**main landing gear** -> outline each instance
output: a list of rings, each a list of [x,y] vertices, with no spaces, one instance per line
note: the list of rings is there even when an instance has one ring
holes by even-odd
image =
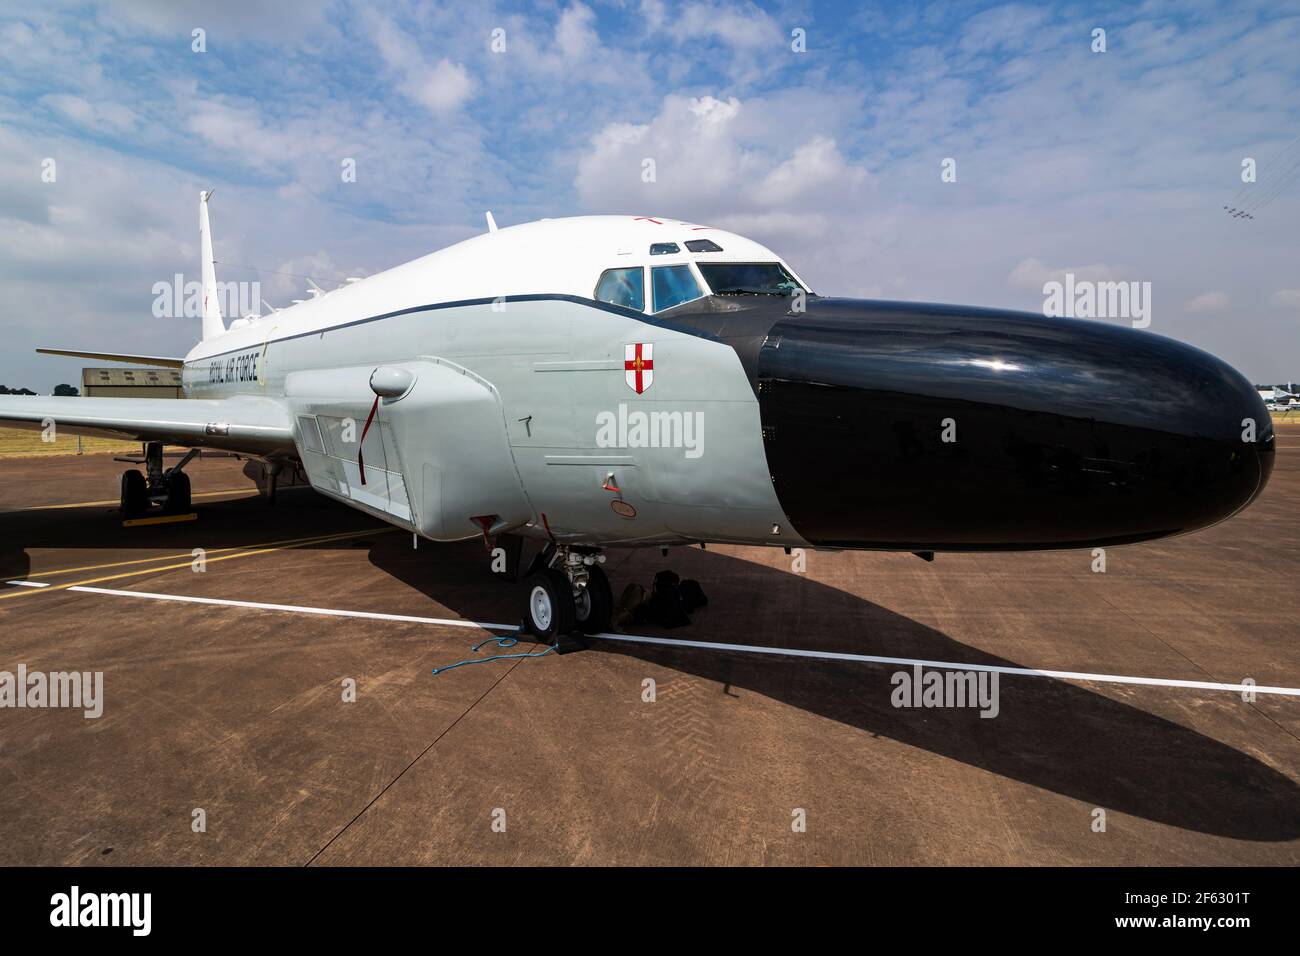
[[[144,517],[157,502],[161,514],[183,514],[191,511],[191,486],[189,476],[183,472],[184,466],[199,453],[199,449],[191,449],[179,462],[164,471],[162,463],[162,442],[147,442],[145,449],[145,473],[135,469],[125,471],[121,478],[121,517],[126,520]]]
[[[597,548],[551,544],[534,559],[524,582],[523,593],[525,603],[523,630],[543,642],[561,645],[561,650],[566,649],[564,639],[575,632],[590,635],[608,631],[612,625],[613,597],[609,581],[600,565],[605,560]]]

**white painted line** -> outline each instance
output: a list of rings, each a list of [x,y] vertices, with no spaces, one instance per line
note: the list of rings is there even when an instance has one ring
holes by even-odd
[[[919,666],[941,669],[992,672],[1003,674],[1060,679],[1238,692],[1248,691],[1300,697],[1300,688],[1294,688],[1143,677],[972,664],[822,651],[707,642],[622,634],[600,634],[600,638],[618,641],[731,651],[747,653],[909,666]]]
[[[87,586],[73,586],[65,590],[77,592],[175,602],[238,607],[295,613],[460,627],[477,629],[518,631],[518,626],[469,621],[461,619],[449,619],[360,611],[331,609],[318,607],[289,605],[203,597],[100,588]]]
[[[41,588],[50,586],[48,583],[36,582],[20,580],[12,580],[4,582],[7,584],[17,586]]]
[[[939,669],[990,672],[1017,676],[1149,686],[1171,687],[1241,693],[1247,691],[1264,694],[1300,697],[1300,688],[1226,683],[1038,669],[788,648],[757,646],[623,634],[602,633],[594,636],[607,640],[622,642],[767,655],[901,666],[919,666]],[[501,631],[519,631],[518,626],[463,620],[280,604],[80,586],[74,586],[65,590],[103,595],[175,602],[237,607],[284,612]],[[9,582],[41,587],[46,586],[37,582]]]

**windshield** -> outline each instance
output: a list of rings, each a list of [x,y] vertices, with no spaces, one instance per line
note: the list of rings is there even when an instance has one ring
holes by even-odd
[[[701,297],[703,293],[688,266],[683,264],[652,268],[653,311],[658,312],[687,301]]]
[[[697,267],[715,295],[789,295],[803,288],[779,262],[763,263],[697,263]]]

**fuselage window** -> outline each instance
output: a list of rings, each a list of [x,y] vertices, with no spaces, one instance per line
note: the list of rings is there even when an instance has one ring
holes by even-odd
[[[698,240],[689,240],[685,242],[685,246],[689,251],[694,253],[715,252],[721,252],[724,250],[718,244],[708,239],[700,239]]]
[[[688,265],[658,266],[652,269],[652,282],[654,305],[654,311],[658,312],[684,302],[698,298],[703,294]]]
[[[625,307],[637,311],[644,311],[644,271],[642,267],[608,269],[601,274],[594,295],[597,300]]]
[[[649,250],[650,255],[656,255],[675,254],[680,252],[679,246],[674,242],[664,242],[660,243],[655,243],[650,245]]]

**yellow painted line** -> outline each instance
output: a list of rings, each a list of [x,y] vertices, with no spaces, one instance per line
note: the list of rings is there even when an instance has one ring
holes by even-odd
[[[9,513],[77,508],[104,505],[120,505],[120,499],[109,499],[105,500],[89,501],[71,503],[24,507],[1,513]],[[254,494],[261,494],[255,487],[251,489],[233,489],[192,494],[191,498],[203,498],[227,495]]]
[[[208,564],[226,560],[248,557],[301,547],[311,544],[369,535],[387,533],[398,529],[392,528],[382,528],[370,530],[347,532],[301,539],[288,543],[273,543],[269,546],[253,546],[254,549],[207,559]],[[194,561],[192,557],[187,560],[174,564],[142,569],[63,584],[0,593],[0,600],[69,589],[139,575],[191,567]]]
[[[158,555],[153,557],[66,568],[46,570],[42,569],[36,572],[40,578],[84,571],[92,571],[162,561],[193,558],[191,552]],[[221,554],[250,547],[254,548],[289,545],[310,539],[302,538],[294,538],[216,549],[206,549],[206,555]],[[355,535],[363,532],[340,532],[336,534],[342,537]]]
[[[192,512],[187,514],[165,515],[150,517],[124,520],[121,524],[125,527],[141,526],[163,524],[196,521],[198,514]]]

